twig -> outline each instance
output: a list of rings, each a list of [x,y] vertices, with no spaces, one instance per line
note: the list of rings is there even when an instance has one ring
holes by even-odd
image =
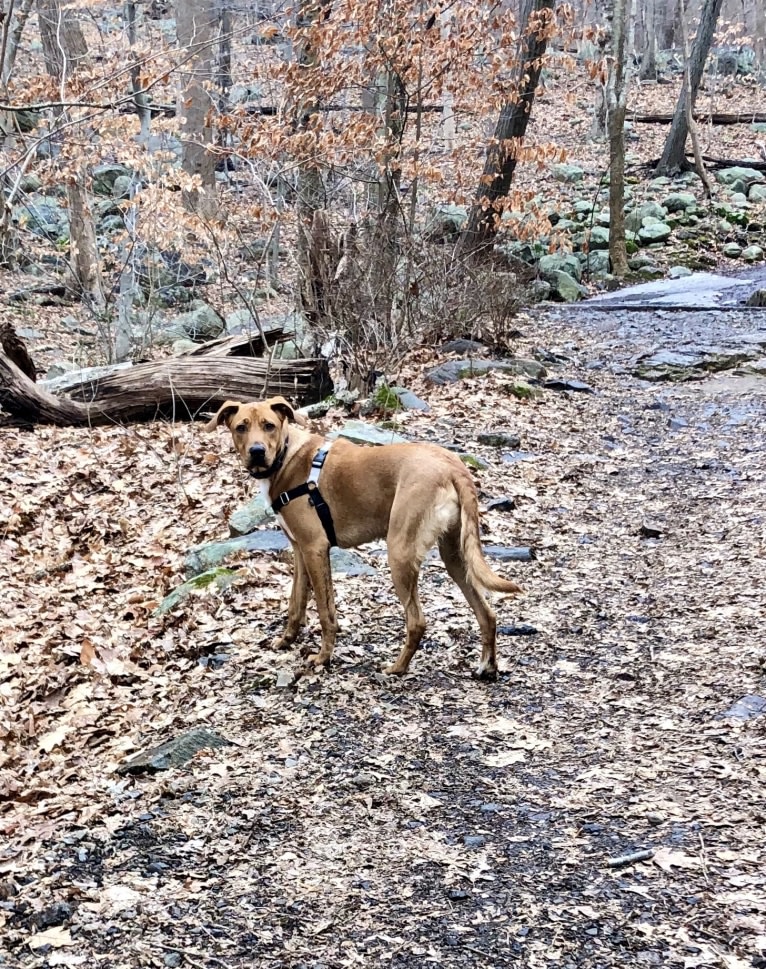
[[[642,849],[637,851],[610,859],[607,862],[608,867],[615,868],[626,866],[637,862],[652,859],[655,853],[653,849]]]

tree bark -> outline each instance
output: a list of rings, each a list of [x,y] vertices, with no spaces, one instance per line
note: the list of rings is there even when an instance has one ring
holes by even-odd
[[[728,125],[762,123],[766,123],[766,112],[730,113],[720,113],[692,112],[695,120],[708,122],[714,125]],[[631,121],[638,123],[661,124],[668,124],[673,121],[674,115],[657,113],[639,114],[631,115]]]
[[[179,73],[181,90],[177,105],[182,141],[182,170],[198,180],[198,185],[190,189],[184,189],[183,196],[186,207],[205,218],[210,218],[215,214],[216,206],[215,155],[211,150],[213,143],[213,129],[211,118],[214,108],[213,91],[216,74],[214,50],[219,20],[217,0],[183,0],[176,5],[177,36],[179,45],[189,56]]]
[[[606,95],[608,111],[608,128],[610,159],[609,205],[610,211],[609,249],[613,275],[620,277],[625,276],[628,270],[625,233],[624,196],[624,179],[625,157],[624,128],[627,94],[626,29],[632,0],[614,0],[612,22],[612,59],[607,85]]]
[[[522,143],[530,117],[553,17],[554,0],[532,0],[533,5],[526,22],[521,46],[520,81],[517,101],[504,104],[495,128],[494,136],[488,148],[479,188],[466,225],[458,241],[457,254],[469,256],[486,249],[494,242],[502,201],[509,192],[517,161],[517,155]]]
[[[103,426],[117,423],[149,421],[164,417],[174,420],[194,420],[204,411],[214,411],[227,399],[251,400],[266,395],[283,395],[305,403],[317,402],[333,390],[325,360],[315,359],[268,361],[237,357],[175,358],[135,366],[73,389],[69,398],[56,396],[30,380],[4,353],[0,352],[0,405],[16,424],[51,424],[59,426]]]
[[[711,45],[717,20],[724,0],[704,0],[700,22],[691,51],[688,73],[688,84],[685,76],[681,92],[659,164],[656,170],[657,174],[672,174],[689,167],[685,154],[685,148],[688,131],[687,112],[693,109],[707,56]]]
[[[81,62],[87,58],[87,45],[79,22],[70,8],[62,12],[59,0],[37,0],[38,16],[44,60],[48,74],[60,81],[65,77],[69,77]]]
[[[641,80],[648,80],[655,81],[657,77],[657,31],[656,0],[645,0],[643,13],[644,21],[644,42],[640,73],[639,76]]]

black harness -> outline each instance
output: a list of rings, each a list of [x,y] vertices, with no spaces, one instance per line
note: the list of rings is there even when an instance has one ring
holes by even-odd
[[[294,499],[308,495],[309,503],[316,511],[331,547],[338,545],[330,509],[320,493],[317,485],[320,473],[328,453],[330,445],[328,444],[320,449],[313,459],[308,481],[280,494],[271,506],[275,515],[279,515],[282,509]]]

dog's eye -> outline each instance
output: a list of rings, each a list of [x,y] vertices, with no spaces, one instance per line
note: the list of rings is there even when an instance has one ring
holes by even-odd
[[[266,432],[271,432],[275,430],[276,429],[276,425],[270,422],[265,422],[263,426],[263,427]]]
[[[240,433],[240,434],[244,433],[247,429],[247,427],[246,423],[242,422],[243,423],[238,424],[235,428],[236,433]]]

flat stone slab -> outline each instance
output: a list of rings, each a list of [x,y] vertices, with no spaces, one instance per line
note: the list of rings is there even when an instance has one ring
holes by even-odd
[[[130,774],[153,773],[184,765],[202,749],[215,749],[234,745],[230,741],[211,730],[197,727],[167,742],[134,755],[117,768],[118,774]]]
[[[657,381],[682,382],[701,379],[710,374],[732,369],[760,357],[759,345],[750,343],[739,347],[692,347],[676,351],[662,350],[637,358],[633,373],[644,380]]]
[[[674,279],[664,279],[645,283],[612,292],[600,294],[585,301],[578,309],[595,309],[607,311],[620,309],[663,308],[709,310],[744,306],[751,294],[766,284],[766,267],[757,267],[734,278],[713,273],[700,272]]]
[[[498,561],[517,561],[526,562],[534,560],[536,556],[533,548],[527,547],[511,547],[492,545],[483,545],[483,551],[486,557]]]
[[[341,437],[358,444],[378,446],[395,443],[408,443],[407,439],[391,430],[379,427],[373,424],[357,420],[348,420],[340,430],[329,435],[330,439]]]
[[[519,358],[504,360],[495,360],[483,358],[450,360],[426,372],[425,379],[431,383],[438,385],[453,383],[465,378],[483,374],[492,371],[504,372],[533,379],[539,379],[546,375],[545,367],[537,361]]]
[[[766,714],[766,698],[758,695],[746,695],[739,700],[720,716],[724,718],[746,721],[756,716]]]

